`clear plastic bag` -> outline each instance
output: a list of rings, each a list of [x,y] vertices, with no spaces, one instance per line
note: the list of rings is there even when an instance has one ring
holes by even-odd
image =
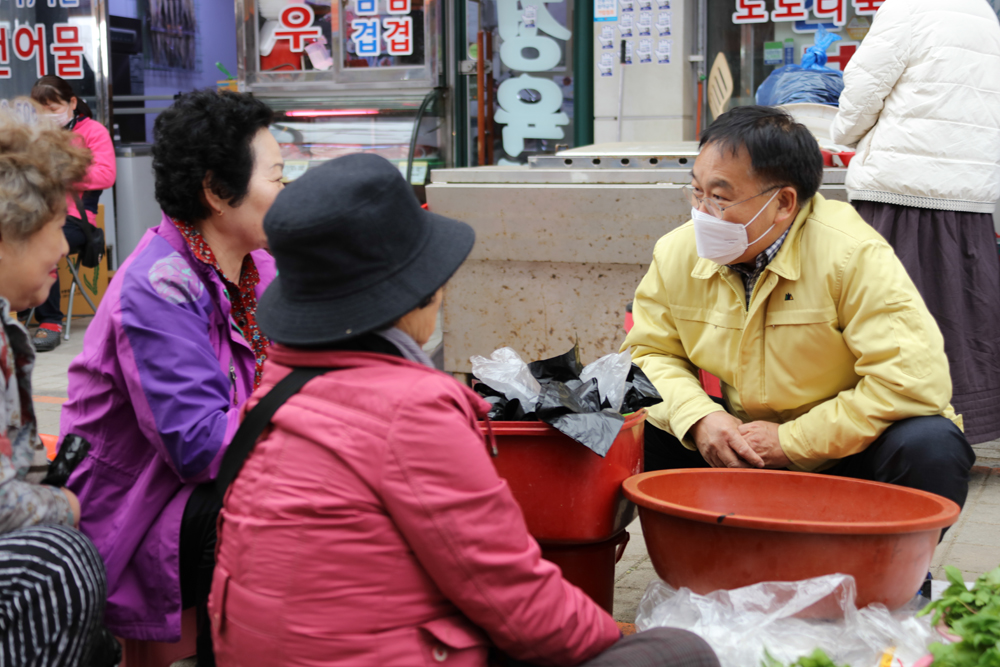
[[[836,574],[795,582],[767,582],[733,590],[719,590],[702,597],[685,588],[677,590],[656,578],[648,586],[639,606],[635,625],[641,631],[656,627],[674,627],[690,630],[705,639],[716,652],[723,667],[755,667],[761,664],[766,653],[786,665],[820,648],[837,664],[847,663],[853,667],[876,667],[887,649],[895,648],[891,665],[911,666],[927,654],[928,644],[939,640],[926,618],[916,618],[917,604],[891,613],[882,605],[873,604],[858,611],[855,605],[856,584],[850,575]]]
[[[471,356],[472,371],[474,376],[493,389],[505,395],[508,400],[518,399],[525,412],[531,412],[541,393],[541,386],[533,376],[528,366],[512,348],[504,347],[494,351],[489,359],[481,356]]]
[[[802,59],[802,65],[791,64],[776,69],[765,79],[756,92],[756,101],[758,105],[774,106],[795,103],[815,103],[838,106],[840,96],[844,88],[843,75],[840,71],[825,67],[827,60],[826,50],[833,42],[842,39],[839,35],[829,32],[822,28],[816,33],[814,45],[808,48]]]
[[[598,391],[602,402],[606,400],[611,410],[618,412],[621,408],[625,393],[625,384],[632,365],[631,354],[627,350],[617,354],[609,354],[587,365],[580,374],[580,380],[586,383],[593,378],[597,379]]]

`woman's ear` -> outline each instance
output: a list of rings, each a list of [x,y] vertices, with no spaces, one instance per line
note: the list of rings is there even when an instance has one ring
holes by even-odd
[[[203,180],[203,184],[202,195],[203,201],[209,210],[209,214],[217,216],[222,215],[228,204],[214,192],[211,187],[212,173],[208,171]]]
[[[69,103],[69,108],[74,112],[77,108],[78,100],[75,96],[73,97],[72,97]]]

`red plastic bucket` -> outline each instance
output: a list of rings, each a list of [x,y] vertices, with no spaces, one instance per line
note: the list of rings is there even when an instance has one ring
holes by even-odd
[[[621,559],[629,539],[629,532],[623,531],[602,542],[580,545],[540,543],[543,558],[559,566],[565,579],[579,588],[610,614],[613,612],[615,564]]]
[[[636,516],[636,507],[623,494],[621,486],[625,479],[643,470],[643,439],[646,410],[641,410],[626,418],[619,434],[604,458],[543,422],[490,422],[499,454],[492,459],[500,476],[506,479],[525,516],[529,531],[537,540],[549,543],[593,543],[610,539],[624,529]],[[486,424],[480,421],[480,426],[486,434]]]

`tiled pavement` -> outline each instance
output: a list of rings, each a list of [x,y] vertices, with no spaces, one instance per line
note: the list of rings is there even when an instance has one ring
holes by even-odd
[[[931,566],[935,578],[943,578],[943,565],[948,564],[960,567],[968,581],[1000,564],[1000,440],[976,446],[977,466],[973,473],[968,500],[959,521],[948,533],[936,552]],[[83,333],[91,318],[75,318],[71,340],[53,351],[39,355],[34,372],[35,407],[41,433],[58,433],[61,402],[66,396],[67,379],[66,372],[70,362],[82,348]],[[615,617],[618,621],[633,622],[639,601],[648,583],[656,575],[647,554],[638,519],[628,529],[632,537],[616,570]]]

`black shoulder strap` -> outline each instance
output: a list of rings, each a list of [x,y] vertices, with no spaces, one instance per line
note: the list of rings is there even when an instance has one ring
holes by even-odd
[[[270,422],[277,410],[311,380],[330,371],[335,368],[311,368],[295,368],[269,391],[246,415],[224,454],[215,482],[216,493],[221,502],[228,487],[239,473],[246,459],[253,450],[258,439]]]

